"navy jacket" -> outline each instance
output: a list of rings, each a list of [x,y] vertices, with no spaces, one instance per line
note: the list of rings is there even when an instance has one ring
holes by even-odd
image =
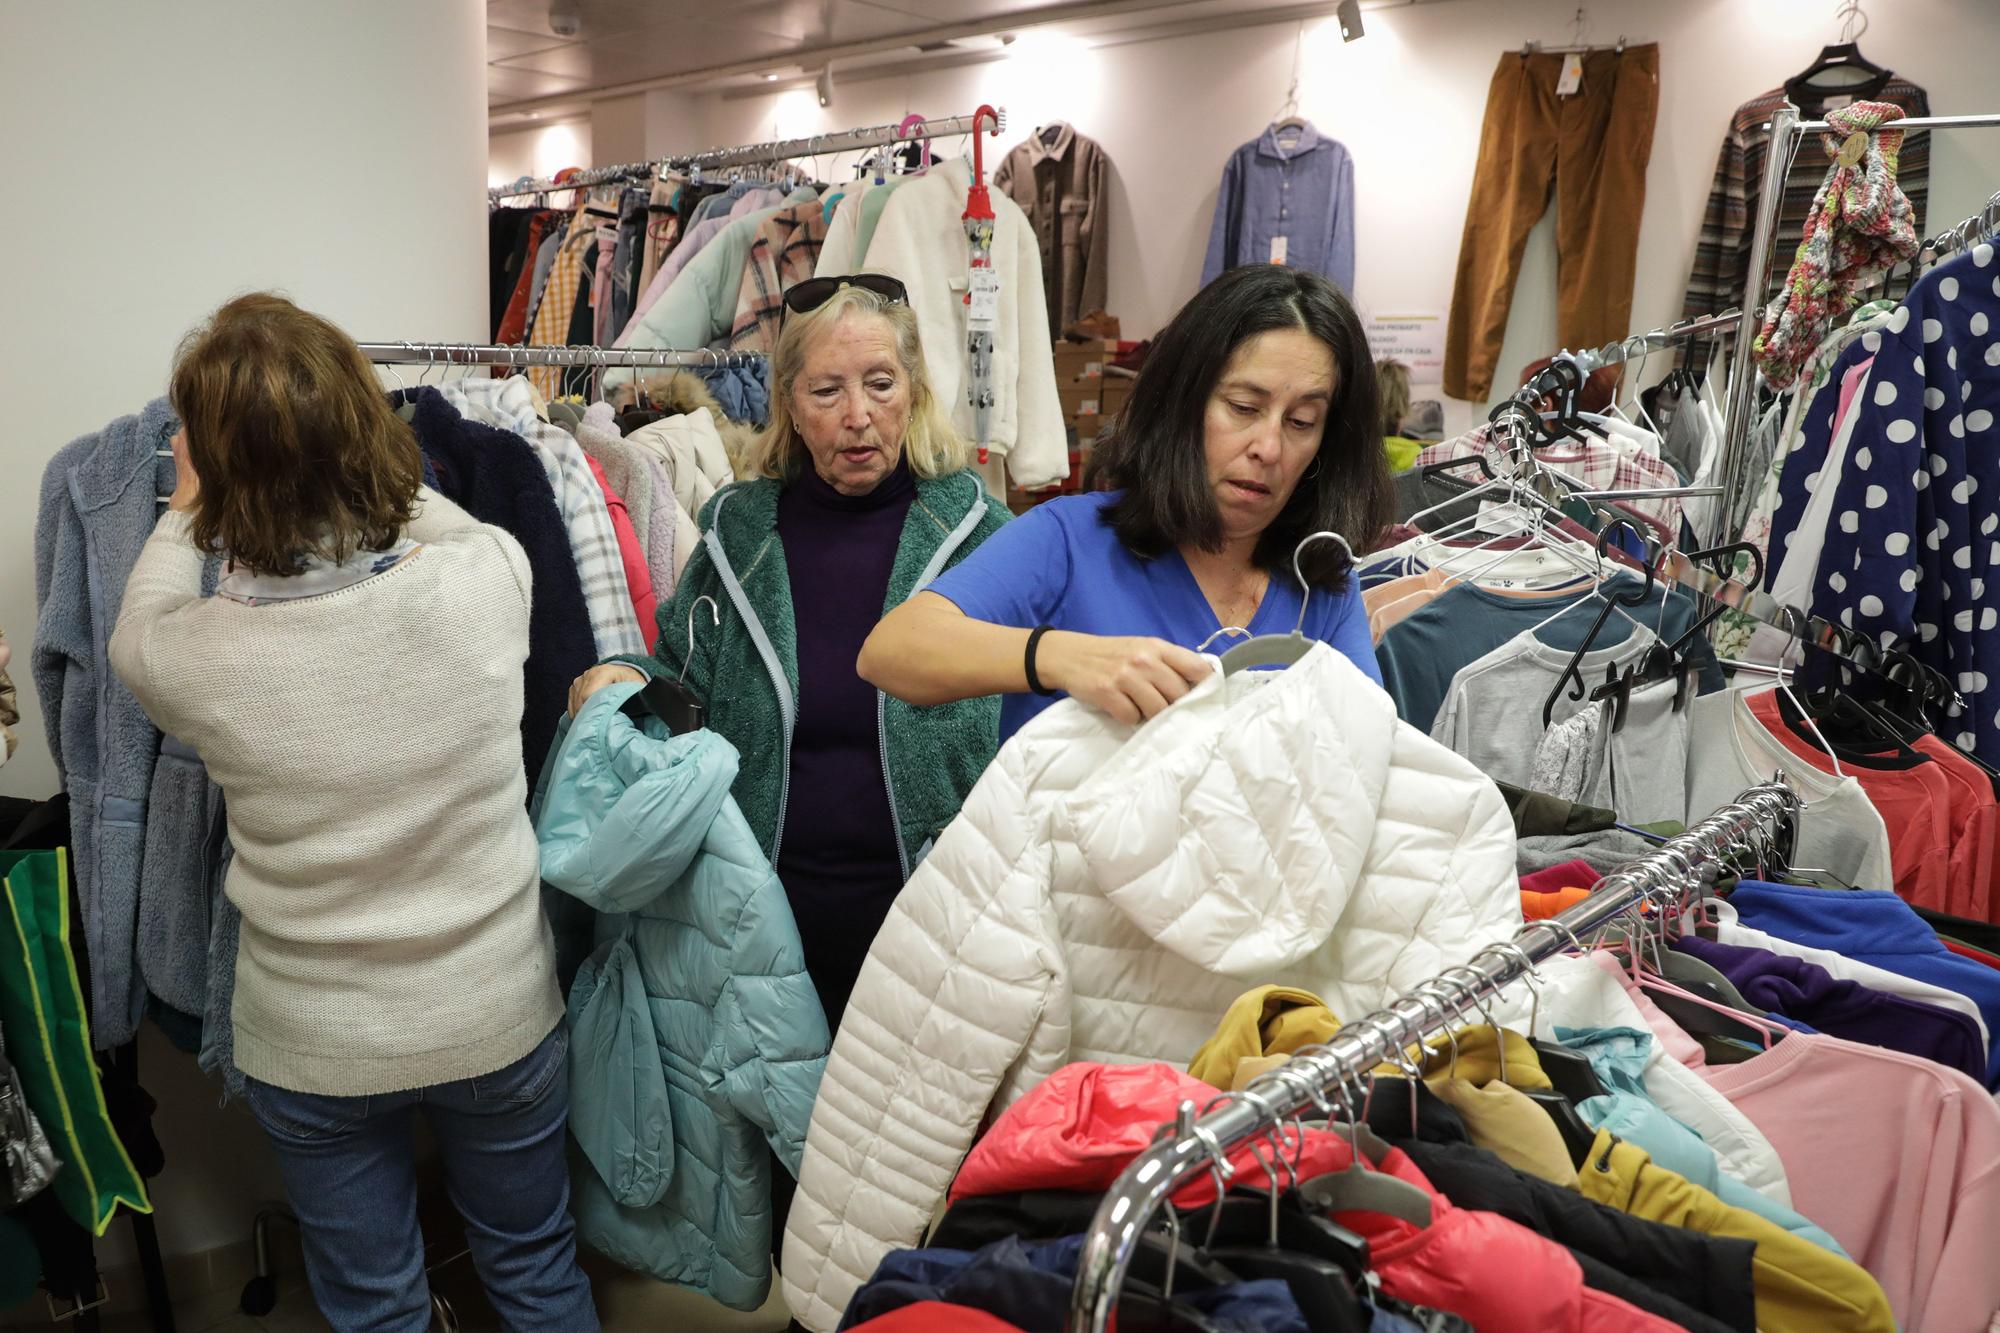
[[[532,576],[529,649],[525,669],[525,709],[520,727],[531,792],[566,709],[569,684],[597,661],[588,612],[566,528],[544,469],[531,446],[513,434],[461,416],[436,389],[420,388],[391,395],[394,402],[414,404],[413,429],[439,480],[439,491],[480,521],[503,528],[519,542],[527,556]]]

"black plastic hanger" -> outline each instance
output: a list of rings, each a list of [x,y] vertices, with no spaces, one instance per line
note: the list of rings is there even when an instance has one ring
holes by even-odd
[[[1597,1133],[1583,1119],[1574,1104],[1560,1093],[1549,1089],[1524,1090],[1525,1096],[1544,1110],[1554,1123],[1562,1139],[1572,1164],[1581,1167],[1588,1157]]]
[[[1367,1289],[1368,1246],[1365,1239],[1327,1218],[1305,1211],[1297,1195],[1289,1191],[1238,1189],[1218,1200],[1203,1250],[1206,1257],[1249,1279],[1283,1280],[1305,1315],[1308,1328],[1336,1333],[1365,1333],[1371,1321],[1357,1293]]]
[[[1542,716],[1544,729],[1552,725],[1554,708],[1566,685],[1574,682],[1569,696],[1574,702],[1585,697],[1587,687],[1580,670],[1580,664],[1608,617],[1620,606],[1637,608],[1651,601],[1655,586],[1653,564],[1658,549],[1630,520],[1618,518],[1607,524],[1597,535],[1596,546],[1600,559],[1604,559],[1610,539],[1621,529],[1630,533],[1648,552],[1644,567],[1645,582],[1643,586],[1630,592],[1606,591],[1601,584],[1598,593],[1603,602],[1598,614],[1544,701]]]
[[[656,675],[622,705],[621,711],[636,721],[642,721],[649,715],[662,721],[673,735],[682,735],[705,728],[706,708],[700,697],[684,683],[687,662],[691,660],[694,650],[694,614],[701,604],[707,603],[711,609],[712,626],[719,626],[719,611],[713,598],[703,595],[689,608],[687,652],[680,678],[671,680]]]
[[[1862,54],[1856,40],[1825,45],[1809,66],[1785,81],[1787,97],[1800,107],[1820,105],[1827,97],[1847,95],[1863,101],[1879,93],[1892,78],[1891,71],[1870,61]],[[1813,80],[1835,70],[1854,70],[1870,76],[1860,83],[1836,87],[1814,86]]]

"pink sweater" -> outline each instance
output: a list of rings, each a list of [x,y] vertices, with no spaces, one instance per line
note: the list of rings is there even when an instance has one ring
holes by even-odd
[[[2000,1104],[1972,1078],[1921,1058],[1819,1035],[1791,1033],[1773,1049],[1742,1064],[1704,1066],[1698,1071],[1765,1132],[1784,1160],[1797,1209],[1832,1234],[1882,1285],[1904,1333],[1981,1333],[2000,1309]]]

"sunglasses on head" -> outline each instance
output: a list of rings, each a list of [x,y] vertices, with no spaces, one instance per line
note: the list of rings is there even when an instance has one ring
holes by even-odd
[[[863,274],[817,277],[799,282],[786,291],[783,298],[784,312],[804,315],[822,307],[843,288],[851,286],[867,290],[893,304],[907,304],[907,288],[903,282],[887,274]]]

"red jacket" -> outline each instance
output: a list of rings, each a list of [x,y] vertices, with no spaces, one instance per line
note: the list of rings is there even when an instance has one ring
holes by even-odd
[[[981,1310],[961,1305],[932,1301],[913,1303],[850,1328],[846,1333],[1022,1333],[1016,1326]]]
[[[1400,1150],[1391,1149],[1378,1168],[1423,1189],[1432,1198],[1432,1224],[1421,1229],[1382,1214],[1340,1213],[1336,1220],[1369,1239],[1373,1267],[1387,1293],[1401,1300],[1461,1314],[1483,1333],[1668,1333],[1674,1326],[1605,1293],[1586,1287],[1575,1259],[1560,1245],[1496,1214],[1455,1208]],[[1105,1189],[1186,1099],[1203,1108],[1217,1096],[1213,1088],[1165,1064],[1118,1066],[1074,1063],[1059,1070],[1008,1109],[973,1148],[951,1189],[953,1198],[1036,1189]],[[1345,1136],[1308,1128],[1298,1174],[1306,1178],[1349,1166],[1353,1154]],[[1205,1174],[1175,1193],[1176,1205],[1195,1209],[1214,1198],[1212,1179]],[[1245,1147],[1230,1157],[1243,1179],[1262,1180],[1266,1170]]]

